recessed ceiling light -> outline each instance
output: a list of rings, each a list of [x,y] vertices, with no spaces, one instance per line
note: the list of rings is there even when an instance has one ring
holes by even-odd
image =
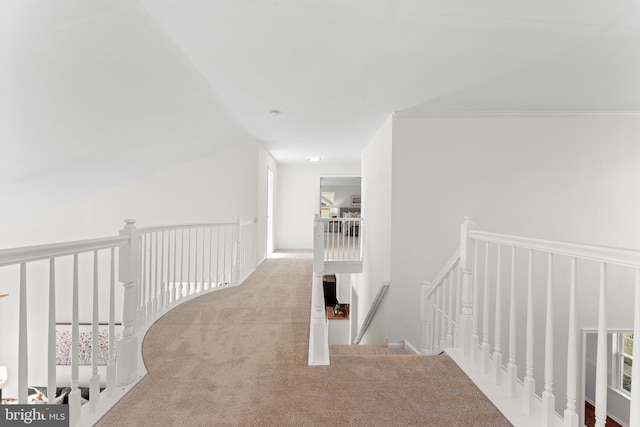
[[[282,114],[281,110],[273,109],[269,111],[269,114],[272,116],[277,116]]]
[[[318,162],[322,160],[322,156],[316,155],[312,156],[310,156],[306,158],[311,162]]]

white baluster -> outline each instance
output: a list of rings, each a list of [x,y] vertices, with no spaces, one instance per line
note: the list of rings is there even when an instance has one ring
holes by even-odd
[[[460,337],[461,331],[460,326],[462,319],[462,278],[463,274],[459,264],[457,269],[455,269],[456,273],[455,311],[454,314],[453,319],[455,319],[455,327],[453,333],[454,340],[453,341],[455,349],[461,347],[460,341]],[[468,348],[468,345],[464,345],[464,348]],[[470,334],[470,328],[469,331]]]
[[[109,294],[109,333],[108,337],[109,361],[107,367],[107,377],[106,381],[107,391],[107,397],[112,397],[116,382],[116,376],[115,327],[115,248],[111,248],[110,269]]]
[[[577,338],[578,332],[578,325],[576,311],[576,291],[577,269],[577,261],[574,256],[571,261],[571,274],[570,289],[569,312],[568,346],[567,365],[567,406],[564,412],[564,427],[578,427],[579,422],[579,418],[576,412],[576,406],[578,382],[578,342]]]
[[[178,286],[178,299],[183,299],[186,294],[186,287],[184,279],[184,254],[185,238],[184,233],[185,235],[185,229],[181,229],[181,240],[180,263],[180,282]]]
[[[90,380],[90,398],[89,407],[91,412],[94,412],[98,408],[100,397],[100,377],[98,371],[99,339],[99,301],[98,266],[98,252],[94,250],[93,263],[94,263],[93,270],[92,321],[92,350],[91,354],[92,358],[92,376]]]
[[[216,281],[216,286],[220,286],[220,276],[219,278],[220,270],[219,266],[220,254],[220,227],[217,227],[217,232],[216,253],[216,275],[215,273]]]
[[[119,280],[122,284],[124,289],[123,298],[122,320],[123,328],[122,337],[118,344],[117,353],[117,385],[126,385],[132,383],[137,374],[137,352],[138,346],[136,326],[137,297],[138,293],[136,287],[138,282],[140,269],[139,246],[140,242],[139,233],[135,226],[135,220],[125,220],[126,224],[119,234],[129,236],[129,244],[124,246],[120,249],[119,266]]]
[[[201,290],[203,291],[207,289],[206,283],[205,280],[205,256],[206,250],[205,252],[206,242],[206,230],[204,227],[202,230],[202,248],[201,269]]]
[[[501,277],[501,245],[498,244],[497,252],[496,285],[495,327],[494,336],[494,352],[493,356],[495,379],[496,384],[501,384],[502,378],[502,359],[501,346],[502,334],[501,330],[502,322],[502,300]]]
[[[177,229],[175,229],[173,233],[173,250],[171,256],[171,250],[170,253],[169,264],[172,265],[172,280],[169,286],[170,293],[169,297],[170,305],[173,305],[177,298],[176,292],[177,286]]]
[[[479,300],[478,277],[478,242],[477,239],[474,243],[474,258],[473,277],[472,318],[471,354],[472,360],[476,364],[479,360],[479,344],[480,346],[479,337]]]
[[[509,358],[507,366],[507,378],[508,394],[512,399],[516,398],[517,384],[516,346],[516,340],[517,334],[516,327],[517,323],[516,318],[516,293],[515,270],[515,260],[516,250],[515,246],[512,246],[511,257],[511,278],[510,301],[509,335]]]
[[[441,337],[441,328],[440,330],[441,318],[439,308],[441,291],[441,287],[436,284],[437,288],[435,292],[435,297],[433,305],[434,319],[434,333],[432,339],[434,341],[433,348],[435,353],[439,353],[442,347],[440,339]]]
[[[26,263],[20,263],[20,285],[19,308],[19,327],[18,350],[18,400],[19,404],[28,404],[28,385],[28,338],[27,315],[27,310]]]
[[[440,321],[440,336],[439,351],[445,348],[446,344],[446,328],[447,324],[446,311],[446,306],[445,301],[446,295],[445,282],[446,278],[444,278],[440,285],[441,292],[440,313],[441,318]]]
[[[159,239],[158,232],[153,233],[155,238],[154,257],[154,276],[152,284],[153,284],[151,303],[151,316],[154,317],[157,315],[158,301],[159,261],[158,259],[159,255]]]
[[[543,426],[548,427],[553,426],[554,422],[555,401],[555,397],[553,393],[553,356],[554,352],[553,343],[553,317],[553,288],[552,284],[553,280],[553,255],[549,252],[548,257],[547,304],[545,338],[545,358],[544,381],[544,390],[542,394],[542,422]]]
[[[450,349],[453,345],[453,333],[454,311],[454,303],[453,305],[454,297],[454,292],[453,277],[452,279],[454,268],[448,274],[448,297],[447,324],[446,347]]]
[[[47,392],[47,398],[49,402],[52,402],[56,395],[56,315],[55,304],[56,300],[55,289],[55,259],[50,257],[49,280],[49,296],[48,319],[48,346],[47,369],[48,373]]]
[[[167,305],[167,284],[165,280],[165,234],[169,232],[161,231],[161,254],[160,258],[161,260],[160,273],[161,271],[160,280],[160,301],[159,303],[161,308],[160,313],[166,311]],[[168,273],[168,267],[167,269],[167,275]]]
[[[190,296],[192,294],[191,275],[191,260],[192,254],[191,256],[192,251],[191,236],[191,230],[190,228],[186,230],[188,231],[187,238],[187,296]]]
[[[634,310],[634,335],[633,360],[640,361],[640,268],[635,273],[635,287]],[[630,413],[630,425],[635,426],[640,425],[640,387],[632,388],[631,392]],[[640,384],[640,363],[636,363],[632,365],[632,377],[631,384]]]
[[[597,347],[595,398],[596,399],[595,410],[595,427],[604,427],[606,422],[607,412],[607,366],[608,362],[607,331],[606,294],[606,263],[600,263],[600,280],[599,299],[598,322]]]
[[[534,320],[533,287],[533,250],[529,250],[528,257],[528,269],[527,292],[527,314],[526,337],[526,371],[524,381],[524,411],[526,415],[533,415],[534,411],[535,391],[534,366]]]
[[[213,254],[213,227],[210,227],[209,230],[209,283],[208,288],[211,289],[212,287],[212,276]]]
[[[489,284],[488,280],[489,260],[489,242],[485,242],[485,252],[484,275],[484,284],[483,307],[483,338],[481,348],[481,360],[484,373],[488,373],[490,368],[490,355],[489,332]]]
[[[430,327],[431,327],[429,319],[429,308],[431,304],[431,297],[426,297],[429,293],[431,286],[430,282],[424,281],[421,290],[421,306],[422,338],[422,345],[421,352],[426,355],[430,355],[432,351],[431,344],[431,340],[430,336],[431,334]]]
[[[222,283],[223,285],[227,285],[227,276],[228,278],[227,269],[227,260],[226,262],[227,254],[227,227],[224,227],[223,244],[223,262]]]
[[[138,317],[139,321],[138,324],[141,328],[141,326],[146,323],[146,297],[147,271],[147,262],[148,234],[144,234],[142,237],[142,262],[141,264],[142,274],[140,286],[140,309],[138,312]]]
[[[431,343],[431,354],[435,354],[438,342],[437,336],[439,331],[438,314],[437,310],[438,292],[437,288],[432,295],[431,300],[431,337],[430,335]]]
[[[68,398],[70,423],[71,426],[77,426],[79,423],[80,411],[80,391],[78,387],[79,383],[79,326],[78,328],[79,319],[78,294],[79,290],[78,267],[78,254],[73,254],[73,273],[72,296],[72,327],[71,366],[71,391]]]

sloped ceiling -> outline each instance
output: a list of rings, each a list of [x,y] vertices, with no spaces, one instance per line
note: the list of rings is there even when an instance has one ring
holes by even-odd
[[[0,5],[1,46],[0,67],[0,195],[4,211],[76,197],[246,141],[261,140],[280,163],[301,163],[310,155],[322,155],[329,163],[358,161],[362,149],[390,113],[420,115],[501,114],[640,114],[640,3],[630,0],[503,1],[361,0],[29,0],[4,0]]]

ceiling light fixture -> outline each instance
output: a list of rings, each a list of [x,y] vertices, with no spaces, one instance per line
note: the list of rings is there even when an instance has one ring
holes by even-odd
[[[318,162],[322,160],[322,156],[316,155],[312,156],[310,156],[306,158],[311,162]]]
[[[277,116],[282,114],[281,110],[273,109],[269,111],[269,114],[272,116]]]

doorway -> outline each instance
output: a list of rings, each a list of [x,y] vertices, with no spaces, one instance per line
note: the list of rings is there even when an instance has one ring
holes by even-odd
[[[273,210],[274,202],[273,198],[274,194],[274,175],[271,169],[268,168],[268,178],[267,182],[268,186],[267,191],[267,242],[267,256],[271,255],[274,249],[273,236]]]

